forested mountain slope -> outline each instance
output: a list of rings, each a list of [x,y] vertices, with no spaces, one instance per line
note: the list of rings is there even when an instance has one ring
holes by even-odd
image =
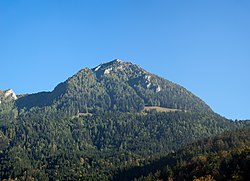
[[[17,100],[16,105],[20,108],[24,108],[53,106],[57,109],[63,110],[72,115],[76,114],[78,112],[84,113],[88,112],[92,113],[110,111],[133,112],[139,112],[143,109],[145,105],[158,106],[183,110],[189,110],[203,112],[211,112],[211,109],[200,99],[184,88],[176,84],[148,72],[136,65],[116,59],[108,63],[102,64],[97,67],[92,69],[84,68],[64,82],[60,84],[51,92],[43,92],[29,95],[25,95]]]
[[[53,179],[67,180],[71,178],[76,181],[80,178],[111,179],[116,171],[137,166],[143,166],[171,152],[176,151],[181,148],[186,144],[201,138],[212,136],[227,130],[231,130],[242,126],[210,114],[202,113],[192,113],[178,112],[162,113],[152,112],[145,114],[134,114],[128,113],[110,114],[112,113],[98,115],[67,118],[63,112],[59,112],[50,108],[36,108],[26,112],[21,112],[16,119],[13,114],[9,115],[8,120],[1,121],[0,129],[1,137],[0,172],[3,178],[24,178],[26,174],[33,178],[38,178],[42,180]]]
[[[248,126],[247,122],[234,122],[214,113],[206,103],[181,86],[159,77],[144,70],[136,65],[116,59],[111,62],[103,64],[92,69],[84,68],[64,82],[60,83],[52,92],[43,92],[16,96],[12,90],[0,91],[0,180],[9,179],[28,180],[110,180],[119,178],[124,173],[128,174],[122,178],[129,180],[141,175],[129,175],[129,169],[150,165],[155,161],[171,153],[175,153],[189,144],[204,138],[213,137],[226,131],[231,131]]]
[[[211,137],[200,140],[181,149],[178,152],[170,154],[166,157],[160,159],[144,167],[138,167],[119,173],[114,180],[179,180],[197,180],[195,181],[204,180],[221,180],[225,181],[230,180],[250,180],[249,167],[250,169],[250,133],[249,120],[244,129],[238,129],[234,131],[228,131],[213,138]]]

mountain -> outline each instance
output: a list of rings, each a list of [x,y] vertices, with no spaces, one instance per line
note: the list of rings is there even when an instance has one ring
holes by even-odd
[[[170,155],[172,159],[176,158],[174,154],[179,154],[186,146],[208,137],[212,138],[227,131],[231,132],[249,126],[248,121],[239,121],[235,122],[227,119],[213,112],[210,107],[199,98],[181,86],[148,72],[137,65],[117,59],[93,68],[84,68],[65,81],[57,85],[53,91],[33,94],[18,95],[16,101],[14,94],[9,91],[0,91],[1,102],[0,107],[0,180],[115,180],[121,176],[124,180],[129,180],[138,176],[129,175],[131,169],[146,168],[159,160]],[[154,168],[162,169],[160,164]],[[205,142],[199,142],[200,146]],[[148,172],[154,173],[154,169]],[[182,156],[182,160],[187,159]],[[147,175],[143,173],[142,177]]]
[[[208,112],[213,111],[203,101],[181,86],[146,71],[137,65],[128,62],[124,62],[118,59],[116,59],[110,62],[102,64],[92,69],[84,68],[64,82],[55,87],[55,89],[51,92],[41,92],[36,94],[26,95],[18,99],[16,103],[19,108],[25,108],[52,106],[70,113],[70,114],[83,113],[94,113],[102,111],[139,112],[143,110],[145,106],[157,106],[167,108],[189,111]]]

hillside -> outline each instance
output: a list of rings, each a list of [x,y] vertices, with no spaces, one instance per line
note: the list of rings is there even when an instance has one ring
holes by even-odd
[[[8,179],[27,180],[118,180],[122,179],[129,180],[143,175],[134,175],[133,169],[144,168],[171,154],[172,159],[179,159],[178,154],[183,155],[181,150],[190,144],[202,139],[211,138],[226,131],[233,131],[248,126],[248,122],[234,122],[214,113],[208,105],[199,98],[181,86],[148,72],[137,65],[116,59],[110,62],[102,64],[94,68],[84,68],[65,81],[57,85],[53,91],[31,94],[19,95],[15,98],[13,93],[6,96],[6,91],[0,91],[0,97],[3,101],[0,105],[0,176],[1,180]],[[161,164],[154,166],[161,171]],[[147,169],[148,173],[156,171]],[[158,178],[165,177],[160,174]]]
[[[26,173],[31,178],[36,178],[40,180],[52,180],[56,179],[63,180],[78,180],[79,178],[109,180],[119,170],[127,169],[136,166],[143,166],[171,152],[176,151],[187,144],[201,138],[215,135],[227,130],[231,130],[241,126],[214,115],[202,113],[189,113],[179,112],[159,113],[155,112],[144,114],[119,113],[115,114],[112,113],[88,116],[69,118],[62,112],[58,112],[54,109],[49,108],[39,109],[38,108],[23,112],[16,118],[10,114],[8,120],[1,121],[0,128],[0,132],[1,136],[0,141],[0,163],[1,161],[0,172],[2,178],[16,178],[20,179],[24,178]]]
[[[204,112],[211,112],[212,110],[200,99],[184,88],[176,84],[148,72],[136,65],[116,59],[116,60],[100,65],[92,69],[84,68],[64,82],[55,87],[55,89],[51,92],[41,92],[36,94],[26,95],[18,99],[16,105],[20,108],[24,108],[52,106],[69,113],[71,115],[77,114],[78,112],[83,113],[89,112],[91,113],[111,111],[128,112],[138,112],[142,111],[145,105],[152,106],[158,106],[166,108]]]
[[[138,167],[119,173],[114,180],[135,180],[136,178],[141,181],[146,180],[193,180],[197,181],[202,180],[211,180],[209,181],[218,180],[249,180],[250,178],[249,170],[250,164],[250,128],[248,123],[245,128],[232,131],[226,132],[215,137],[206,138],[186,146],[175,153],[170,154],[166,157],[160,159],[144,167]]]

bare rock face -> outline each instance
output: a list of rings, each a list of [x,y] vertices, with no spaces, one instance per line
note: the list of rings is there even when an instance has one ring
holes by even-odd
[[[9,90],[1,91],[0,92],[0,103],[4,100],[16,100],[17,98],[16,94],[15,93],[12,89],[7,89]]]
[[[14,100],[18,99],[17,98],[16,94],[15,93],[12,89],[7,89],[9,90],[6,90],[4,95],[5,97],[9,97]]]

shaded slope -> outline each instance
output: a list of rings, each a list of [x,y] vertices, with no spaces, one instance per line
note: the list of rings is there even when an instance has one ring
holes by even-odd
[[[250,178],[249,170],[250,164],[250,131],[249,124],[245,124],[249,127],[233,131],[229,131],[212,138],[207,138],[196,142],[187,146],[175,153],[170,154],[166,157],[160,159],[144,167],[138,167],[119,173],[113,180],[133,180],[134,178],[138,178],[138,180],[155,180],[159,179],[168,180],[192,180],[196,178],[203,180],[232,180],[249,180]]]

